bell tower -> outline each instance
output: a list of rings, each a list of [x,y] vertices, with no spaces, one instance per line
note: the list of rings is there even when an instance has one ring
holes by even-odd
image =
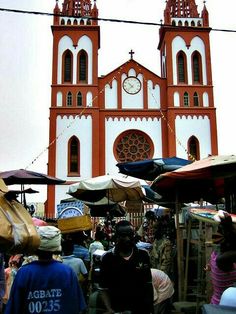
[[[195,0],[167,0],[164,12],[164,23],[160,29],[160,33],[159,45],[161,64],[161,77],[166,79],[167,85],[167,120],[169,124],[168,133],[168,156],[180,156],[182,148],[180,144],[185,147],[189,155],[189,158],[193,157],[199,159],[210,154],[218,154],[217,139],[216,114],[214,105],[210,46],[209,34],[210,32],[208,12],[205,3],[200,16]],[[206,141],[211,149],[207,151]]]
[[[98,123],[96,119],[98,88],[98,51],[100,47],[100,28],[97,23],[98,11],[95,0],[92,4],[91,0],[64,0],[61,9],[57,0],[54,10],[54,18],[52,27],[53,41],[53,52],[50,119],[48,169],[48,174],[56,177],[63,178],[68,182],[73,182],[86,173],[87,177],[94,175],[93,170],[96,174],[96,162],[91,168],[93,148],[97,145],[93,145],[92,141],[96,141],[96,137],[98,133],[96,128]],[[55,211],[55,207],[65,196],[68,186],[48,186],[48,197],[46,207],[46,213],[54,215]],[[82,164],[86,166],[81,167]]]

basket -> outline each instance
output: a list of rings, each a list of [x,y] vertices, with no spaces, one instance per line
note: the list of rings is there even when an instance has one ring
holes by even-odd
[[[91,216],[89,215],[84,215],[80,216],[76,216],[67,218],[59,219],[58,220],[58,227],[61,231],[63,233],[71,233],[81,231],[91,230],[92,228]]]

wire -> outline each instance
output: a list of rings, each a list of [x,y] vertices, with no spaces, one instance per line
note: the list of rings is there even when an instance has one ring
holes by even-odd
[[[120,23],[134,24],[152,26],[166,26],[169,28],[181,28],[179,27],[191,29],[196,29],[196,27],[188,26],[183,26],[167,25],[160,23],[149,22],[145,22],[129,20],[112,19],[106,18],[101,18],[87,17],[87,16],[83,18],[93,20]],[[57,14],[44,12],[33,11],[21,10],[14,9],[0,8],[0,11],[11,13],[27,14],[38,15],[48,16],[52,16],[69,17],[61,14]],[[26,169],[28,168],[38,160],[41,156],[43,154],[49,149],[51,145],[55,143],[58,139],[58,138],[62,136],[66,130],[66,129],[70,128],[72,124],[76,121],[76,118],[80,117],[83,113],[85,111],[85,107],[81,112],[80,114],[75,116],[73,121],[53,140],[52,141],[38,156],[26,167]],[[183,147],[185,151],[189,157],[193,160],[194,160],[194,158],[187,150],[177,137],[176,139],[178,144]],[[174,133],[167,120],[161,109],[160,108],[161,118],[166,122],[169,129]],[[236,30],[219,29],[215,29],[211,28],[211,30],[215,31],[230,32],[236,32]],[[78,18],[78,16],[69,16],[72,18]],[[151,92],[151,94],[155,101],[156,103],[156,100],[153,94]],[[103,89],[100,93],[105,91]],[[93,98],[92,102],[92,104],[94,100]],[[201,28],[201,30],[203,29],[205,28]],[[79,17],[82,18],[84,17]]]
[[[81,17],[79,18],[84,18],[92,20],[102,21],[109,22],[121,23],[134,24],[150,26],[166,26],[169,28],[181,28],[179,27],[186,29],[196,29],[196,27],[190,26],[182,26],[168,25],[161,23],[150,22],[146,22],[130,20],[115,19],[107,18],[101,18],[89,17],[85,16],[87,17]],[[58,14],[43,12],[34,11],[20,10],[14,9],[0,8],[0,11],[12,13],[26,14],[41,15],[46,16],[50,16],[69,17],[66,15]],[[230,29],[210,28],[212,31],[223,32],[227,32],[236,33],[236,30]],[[78,18],[78,16],[69,16],[72,18]],[[204,28],[199,28],[202,29],[206,29]]]

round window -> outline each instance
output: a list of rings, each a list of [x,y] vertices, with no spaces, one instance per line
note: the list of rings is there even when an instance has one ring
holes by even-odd
[[[152,141],[148,135],[138,130],[131,130],[123,132],[119,135],[115,141],[114,146],[114,152],[115,156],[119,163],[120,162],[126,162],[137,161],[147,159],[149,159],[153,157],[154,150],[154,146]]]

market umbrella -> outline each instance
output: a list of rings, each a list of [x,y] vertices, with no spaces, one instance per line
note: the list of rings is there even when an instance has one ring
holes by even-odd
[[[19,169],[15,170],[11,170],[2,172],[0,172],[0,176],[4,181],[6,185],[10,185],[17,184],[21,185],[30,184],[35,184],[39,185],[43,184],[48,185],[54,185],[61,184],[65,183],[65,181],[45,174],[32,171],[24,169]]]
[[[39,192],[31,188],[26,188],[28,189],[16,190],[8,190],[5,194],[5,198],[9,199],[7,200],[17,199],[18,196],[21,195],[21,203],[25,206],[23,207],[27,207],[26,201],[25,194],[32,194],[39,193]]]
[[[80,200],[90,202],[95,202],[99,201],[103,198],[106,197],[108,201],[117,202],[115,203],[126,201],[136,201],[145,200],[146,196],[146,190],[148,189],[146,181],[144,186],[142,185],[140,180],[136,178],[130,177],[125,176],[120,174],[114,175],[108,175],[100,176],[89,179],[82,180],[78,183],[73,184],[69,186],[68,194]],[[153,191],[152,191],[156,198],[161,197]]]
[[[7,185],[21,185],[21,202],[26,208],[26,203],[25,194],[28,193],[35,193],[35,191],[34,190],[26,189],[25,191],[24,186],[25,184],[46,185],[50,185],[61,184],[65,183],[65,181],[45,174],[32,171],[24,169],[15,169],[17,170],[12,170],[1,172],[0,173],[0,177],[4,182]]]
[[[120,173],[128,175],[134,177],[150,181],[152,181],[159,175],[166,172],[173,171],[179,168],[191,163],[192,161],[176,157],[172,157],[168,158],[160,158],[148,159],[139,161],[119,163],[115,165],[119,168]]]
[[[80,201],[77,199],[73,197],[62,200],[61,199],[61,204],[68,204],[78,202],[83,202],[87,209],[88,207],[89,213],[92,217],[106,217],[108,213],[112,216],[115,217],[121,217],[125,215],[125,207],[119,203],[113,202],[105,197],[98,201],[91,202],[87,201]]]
[[[220,198],[225,196],[228,192],[232,192],[236,181],[236,156],[232,155],[216,155],[194,162],[179,169],[174,171],[165,173],[157,177],[152,183],[151,188],[162,195],[164,199],[174,200],[177,192],[179,201],[186,202],[197,200],[201,198],[207,201],[212,202],[216,201]]]

